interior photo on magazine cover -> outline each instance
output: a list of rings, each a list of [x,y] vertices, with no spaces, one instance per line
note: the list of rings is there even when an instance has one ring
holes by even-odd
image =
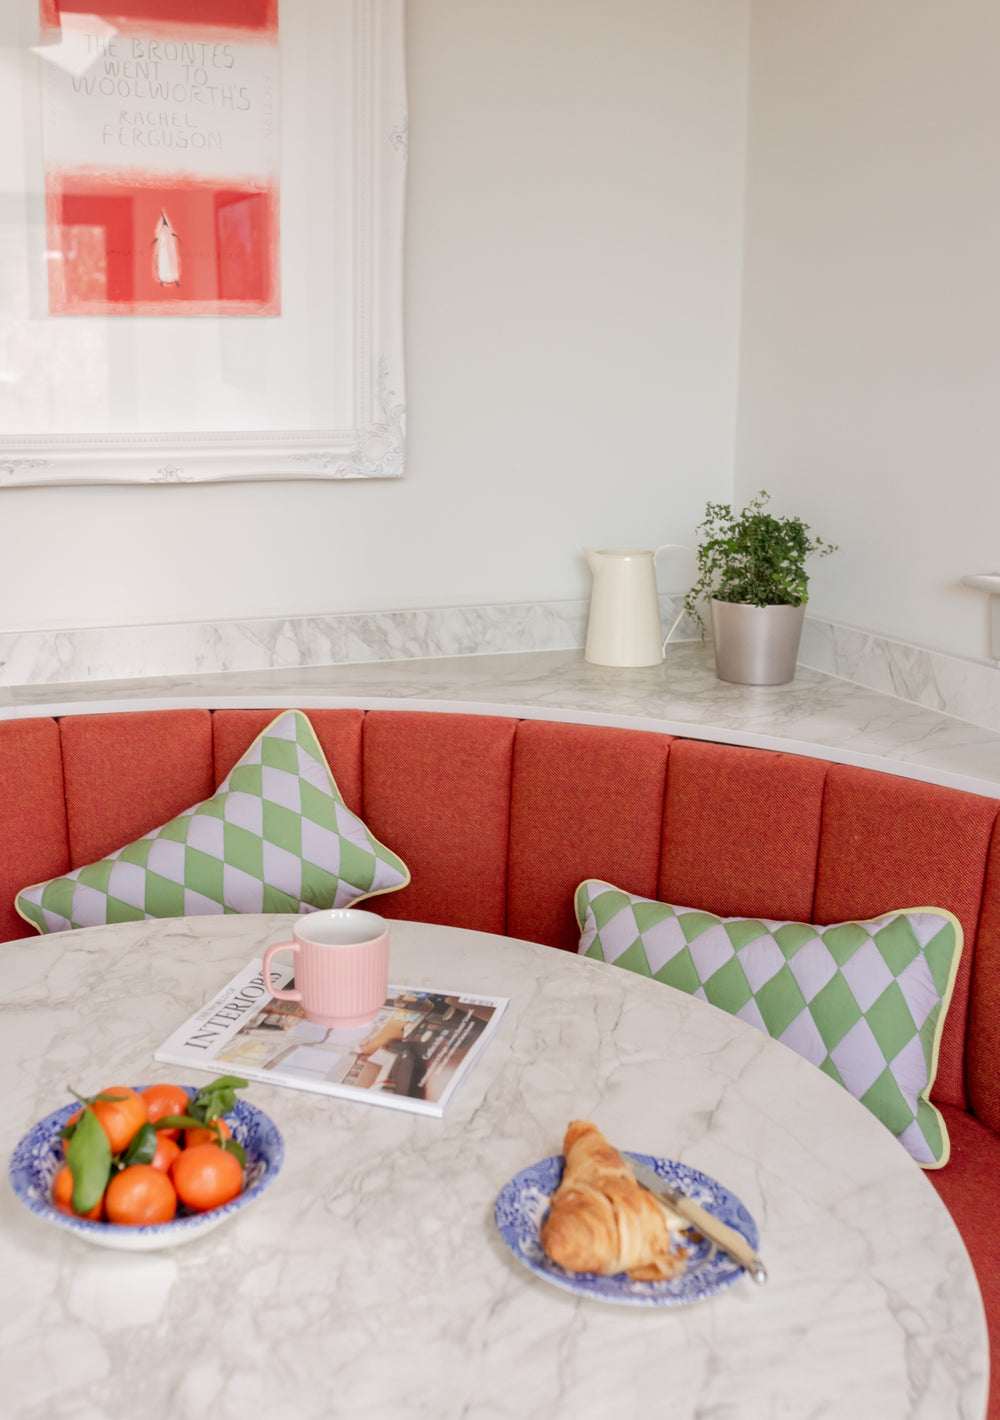
[[[475,1047],[494,1012],[494,1004],[432,991],[393,987],[375,1022],[361,1028],[339,1030],[311,1024],[296,1004],[270,998],[214,1057],[214,1063],[237,1070],[249,1068],[281,1071],[283,1075],[302,1077],[434,1102],[441,1098],[463,1061]]]

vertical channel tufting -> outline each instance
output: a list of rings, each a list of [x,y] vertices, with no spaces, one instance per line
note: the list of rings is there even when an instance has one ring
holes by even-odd
[[[1000,818],[994,825],[985,881],[982,908],[971,965],[970,1005],[966,1040],[966,1081],[970,1105],[975,1115],[993,1130],[1000,1133],[1000,987]]]
[[[689,740],[676,740],[671,750],[667,779],[662,861],[657,896],[663,901],[702,909],[723,916],[746,916],[811,921],[827,760],[765,750]]]
[[[893,909],[922,906],[944,907],[957,915],[963,927],[964,945],[957,981],[945,1025],[933,1098],[943,1103],[965,1106],[964,1053],[972,965],[990,840],[998,809],[998,801],[949,788],[846,765],[832,765],[827,778],[814,919],[821,923],[868,918]]]
[[[515,747],[512,790],[507,932],[512,935],[575,951],[580,936],[573,909],[574,890],[585,877],[602,878],[627,891],[655,897],[667,760],[672,738],[655,732],[526,720],[519,725]]]
[[[514,718],[411,711],[369,711],[365,717],[363,744],[364,782],[363,817],[369,829],[403,859],[412,874],[409,886],[378,901],[381,915],[449,924],[498,933],[504,932],[512,750],[517,722]]]
[[[34,929],[18,915],[13,906],[15,895],[26,887],[67,871],[70,866],[67,821],[59,727],[50,716],[3,722],[0,743],[0,940],[9,940],[32,934]]]
[[[74,867],[96,860],[165,823],[176,814],[211,795],[214,789],[210,712],[203,708],[66,716],[60,722],[71,862]]]

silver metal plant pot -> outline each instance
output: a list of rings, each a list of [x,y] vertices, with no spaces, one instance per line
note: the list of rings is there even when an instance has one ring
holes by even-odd
[[[748,604],[723,602],[711,599],[711,609],[717,677],[723,681],[752,685],[775,685],[791,681],[794,677],[806,605],[794,606],[784,605],[761,607]]]

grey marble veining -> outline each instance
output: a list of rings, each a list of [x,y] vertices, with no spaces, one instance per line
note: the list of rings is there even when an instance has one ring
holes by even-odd
[[[585,601],[428,609],[224,622],[0,634],[0,685],[42,684],[229,671],[248,671],[534,649],[569,648],[583,644],[587,612]]]
[[[800,663],[913,703],[948,714],[992,730],[1000,731],[1000,667],[947,655],[818,619],[806,618],[800,654]]]
[[[988,1349],[981,1298],[960,1236],[930,1182],[887,1130],[845,1091],[799,1056],[710,1005],[624,970],[524,942],[421,924],[392,923],[392,979],[511,998],[502,1027],[441,1120],[254,1083],[246,1096],[274,1119],[287,1144],[284,1170],[260,1201],[197,1242],[163,1253],[110,1254],[26,1214],[9,1188],[0,1193],[0,1323],[4,1420],[247,1420],[247,1416],[303,1420],[644,1420],[665,1415],[681,1420],[983,1420]],[[0,1145],[7,1154],[32,1123],[65,1102],[67,1078],[83,1091],[166,1078],[198,1085],[207,1076],[154,1063],[154,1048],[267,943],[288,938],[288,918],[226,917],[125,924],[5,945],[5,994],[0,1006]],[[570,1119],[590,1118],[620,1147],[681,1160],[725,1183],[757,1219],[770,1281],[760,1289],[745,1279],[695,1306],[641,1309],[590,1302],[551,1286],[511,1257],[492,1222],[497,1191],[521,1169],[559,1151]]]
[[[306,616],[290,618],[9,633],[0,633],[0,686],[115,680],[125,678],[262,670],[583,647],[589,610],[587,601],[545,602]],[[660,600],[665,630],[670,628],[681,609],[681,597],[665,595]],[[682,617],[672,637],[674,641],[696,637],[697,629]]]
[[[216,622],[0,633],[0,688],[238,672],[277,671],[350,664],[581,648],[585,643],[588,609],[586,600],[436,608]],[[1000,668],[942,654],[807,616],[799,664],[992,730],[1000,731]],[[663,594],[660,599],[663,632],[673,627],[683,602],[680,594]],[[672,633],[672,644],[701,640],[698,627],[682,616]]]

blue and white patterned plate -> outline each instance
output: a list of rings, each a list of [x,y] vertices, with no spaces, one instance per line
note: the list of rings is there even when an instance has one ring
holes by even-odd
[[[16,1195],[36,1216],[89,1242],[117,1250],[148,1251],[170,1247],[199,1238],[260,1197],[279,1172],[285,1155],[281,1133],[267,1115],[241,1098],[226,1116],[233,1138],[242,1145],[247,1154],[244,1188],[238,1197],[211,1212],[180,1217],[169,1223],[132,1227],[90,1221],[62,1213],[50,1202],[54,1175],[65,1160],[59,1132],[79,1106],[71,1102],[38,1122],[19,1142],[10,1161],[9,1176]],[[186,1087],[190,1098],[197,1092],[193,1087]]]
[[[561,1181],[565,1160],[561,1154],[543,1160],[521,1171],[500,1191],[495,1208],[495,1219],[502,1238],[519,1261],[550,1283],[573,1292],[602,1301],[631,1306],[678,1306],[700,1301],[732,1285],[744,1272],[737,1264],[698,1235],[693,1235],[687,1267],[679,1277],[668,1281],[640,1282],[623,1273],[608,1277],[567,1271],[549,1258],[541,1247],[539,1231],[549,1210],[550,1197]],[[622,1155],[642,1162],[742,1235],[755,1250],[758,1245],[758,1226],[739,1199],[711,1177],[678,1162],[638,1153]]]

